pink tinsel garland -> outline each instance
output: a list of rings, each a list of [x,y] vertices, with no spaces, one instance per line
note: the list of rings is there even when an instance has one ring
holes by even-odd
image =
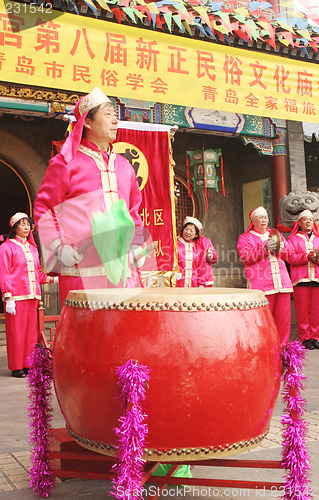
[[[307,428],[307,424],[303,419],[305,411],[306,403],[305,399],[301,396],[300,391],[304,389],[303,381],[306,377],[303,373],[303,364],[305,356],[305,349],[299,341],[289,343],[284,354],[284,364],[286,368],[283,378],[284,385],[283,398],[286,405],[285,413],[281,418],[281,422],[284,427],[283,431],[282,466],[286,471],[283,500],[307,500],[312,498],[309,478],[310,462],[306,444]]]
[[[145,439],[148,431],[147,425],[145,422],[147,415],[142,411],[141,404],[145,398],[147,385],[150,371],[146,366],[137,364],[138,363],[130,359],[126,364],[116,369],[116,372],[119,376],[119,384],[121,387],[121,404],[124,410],[124,416],[119,418],[119,427],[115,428],[115,432],[118,437],[118,455],[119,462],[113,466],[117,476],[113,479],[113,491],[110,493],[118,499],[127,500],[142,498],[142,489],[141,482],[145,460],[142,459]]]
[[[51,399],[52,375],[52,362],[51,353],[49,349],[37,345],[31,356],[31,367],[28,372],[28,383],[30,391],[29,396],[29,406],[28,406],[30,422],[30,443],[32,447],[31,456],[30,486],[37,495],[44,497],[48,497],[52,489],[55,485],[55,479],[51,471],[49,463],[49,432],[51,427],[52,413]]]

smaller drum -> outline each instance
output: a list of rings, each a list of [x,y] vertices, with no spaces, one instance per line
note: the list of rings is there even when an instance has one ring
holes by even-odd
[[[280,344],[277,331],[264,294],[260,291],[210,288],[193,288],[155,289],[118,289],[69,292],[56,333],[53,355],[53,375],[56,394],[70,434],[83,446],[107,455],[115,455],[117,440],[114,430],[122,413],[119,398],[120,390],[115,370],[132,358],[151,370],[144,408],[147,415],[148,433],[144,453],[145,460],[185,461],[201,460],[238,453],[256,446],[267,434],[280,387],[281,367]]]

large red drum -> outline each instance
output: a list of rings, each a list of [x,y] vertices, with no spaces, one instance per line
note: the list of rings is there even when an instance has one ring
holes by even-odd
[[[199,460],[238,453],[256,446],[267,434],[280,387],[281,365],[279,337],[264,295],[261,291],[208,288],[179,289],[119,289],[70,292],[64,306],[56,334],[53,355],[53,375],[56,394],[70,434],[81,445],[107,455],[114,455],[117,439],[114,430],[122,413],[119,398],[120,390],[115,370],[132,358],[151,369],[150,380],[145,403],[149,431],[144,456],[146,460],[167,460],[172,461]]]

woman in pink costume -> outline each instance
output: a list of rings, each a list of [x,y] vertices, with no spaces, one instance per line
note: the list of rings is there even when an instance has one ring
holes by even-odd
[[[295,306],[297,319],[298,337],[307,350],[319,349],[319,232],[318,227],[314,220],[311,210],[304,210],[300,215],[298,220],[294,223],[294,227],[288,239],[289,250],[288,259],[291,271],[291,280],[293,285]]]
[[[198,243],[199,233],[202,228],[202,226],[199,220],[193,217],[185,217],[181,234],[177,239],[178,263],[180,272],[177,281],[177,287],[196,287],[200,286],[204,287],[206,284],[206,253],[202,246]]]
[[[248,287],[249,288],[262,290],[267,297],[270,309],[273,315],[277,328],[282,346],[286,346],[289,340],[291,316],[290,309],[290,292],[292,292],[292,287],[288,272],[284,261],[287,259],[288,251],[288,244],[281,234],[277,233],[280,240],[279,249],[276,240],[270,237],[270,231],[268,227],[269,218],[266,210],[262,207],[259,207],[249,213],[250,223],[246,231],[240,235],[237,247],[240,257],[244,264]]]
[[[38,251],[33,239],[28,218],[25,213],[18,212],[9,220],[10,231],[9,238],[0,246],[0,283],[5,309],[6,336],[8,363],[8,367],[14,378],[25,378],[29,364],[28,358],[31,354],[38,339],[38,319],[37,314],[38,302],[41,298],[40,284],[56,282],[57,278],[48,277],[41,269],[39,259]]]

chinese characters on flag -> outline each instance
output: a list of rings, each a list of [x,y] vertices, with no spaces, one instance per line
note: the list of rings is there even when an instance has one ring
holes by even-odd
[[[150,232],[154,246],[155,263],[147,260],[142,270],[169,272],[174,269],[174,259],[176,238],[175,231],[175,207],[173,206],[174,188],[172,180],[171,169],[169,135],[168,131],[157,131],[135,130],[123,128],[119,128],[114,148],[116,152],[122,154],[132,165],[136,173],[142,196],[142,203],[139,211],[146,233]]]

